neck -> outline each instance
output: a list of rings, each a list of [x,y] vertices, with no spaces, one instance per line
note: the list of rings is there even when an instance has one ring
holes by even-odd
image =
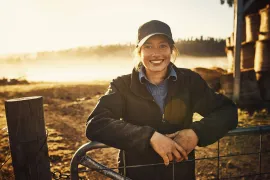
[[[157,85],[161,83],[165,78],[167,73],[167,68],[166,70],[159,72],[147,71],[146,69],[146,75],[149,81],[153,84]]]

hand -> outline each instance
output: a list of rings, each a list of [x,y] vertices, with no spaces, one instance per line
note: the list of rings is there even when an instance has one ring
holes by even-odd
[[[170,138],[173,139],[177,136],[176,135],[181,131],[176,131],[175,133],[169,134],[165,134],[165,136]]]
[[[187,153],[188,154],[197,146],[198,142],[198,138],[195,132],[191,129],[183,129],[185,130],[178,131],[172,134],[165,135],[168,137],[172,139],[179,145],[184,148],[184,149]]]
[[[157,153],[162,157],[166,166],[170,164],[168,163],[173,160],[173,156],[174,156],[177,162],[181,161],[183,158],[187,160],[187,154],[185,150],[175,142],[171,139],[157,132],[155,132],[151,138],[150,141],[150,143],[152,147],[155,151]]]

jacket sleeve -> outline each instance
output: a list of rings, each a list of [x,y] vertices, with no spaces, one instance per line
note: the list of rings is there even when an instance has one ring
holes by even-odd
[[[192,81],[191,85],[192,97],[193,113],[197,112],[204,117],[199,121],[192,123],[191,127],[197,135],[199,139],[198,146],[206,146],[215,142],[219,139],[223,137],[228,131],[237,127],[238,121],[237,107],[231,100],[224,96],[220,94],[215,93],[207,84],[198,74],[194,72],[195,74],[191,81]]]
[[[136,151],[143,152],[150,148],[150,139],[155,131],[156,130],[148,126],[140,126],[129,123],[123,120],[123,112],[125,108],[125,98],[120,90],[116,88],[115,84],[112,82],[110,85],[108,90],[104,96],[102,96],[91,114],[90,115],[87,121],[86,134],[87,138],[93,141],[97,141],[119,149]]]

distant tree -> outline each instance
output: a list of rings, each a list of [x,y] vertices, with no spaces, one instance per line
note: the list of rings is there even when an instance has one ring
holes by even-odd
[[[226,3],[230,6],[228,7],[232,7],[234,3],[234,0],[226,0]],[[220,3],[223,5],[225,2],[225,0],[220,0]]]

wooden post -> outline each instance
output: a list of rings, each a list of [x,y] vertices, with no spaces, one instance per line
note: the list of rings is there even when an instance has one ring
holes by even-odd
[[[233,100],[236,102],[240,101],[239,100],[240,94],[240,73],[240,59],[241,41],[241,36],[243,20],[243,0],[236,0],[235,7],[236,8],[235,21],[234,32],[235,38],[234,42],[235,46],[235,53],[234,58],[235,56],[234,74]]]
[[[5,107],[8,129],[10,145],[12,160],[14,170],[15,178],[21,180],[51,180],[50,164],[48,156],[48,150],[46,134],[44,118],[43,107],[43,97],[24,97],[26,98],[13,99],[5,101]]]

